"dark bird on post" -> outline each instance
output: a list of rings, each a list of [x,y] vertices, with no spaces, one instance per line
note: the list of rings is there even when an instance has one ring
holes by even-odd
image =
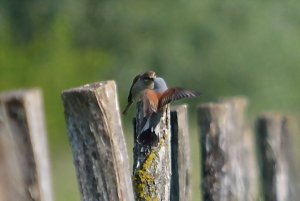
[[[184,98],[191,98],[196,97],[200,95],[198,92],[181,88],[170,88],[165,91],[166,92],[160,93],[153,91],[155,90],[150,89],[146,89],[143,94],[142,99],[144,107],[144,116],[147,117],[151,116],[154,113],[161,111],[166,104],[173,102],[177,100],[180,100]]]
[[[146,89],[150,89],[150,90],[154,88],[154,80],[156,77],[156,75],[154,71],[148,71],[143,74],[140,74],[135,77],[132,83],[129,93],[128,98],[128,102],[126,107],[123,112],[124,115],[128,113],[127,112],[132,104],[135,100],[138,101],[140,100],[141,96]]]
[[[186,98],[191,98],[199,96],[200,94],[199,92],[182,88],[176,87],[168,88],[163,78],[159,77],[158,77],[154,79],[154,87],[153,89],[147,88],[149,89],[145,89],[141,95],[141,100],[143,101],[144,109],[144,116],[147,117],[151,116],[154,113],[161,111],[164,106],[169,103]]]
[[[143,108],[144,120],[142,132],[148,133],[153,131],[155,134],[155,129],[159,122],[163,114],[163,109],[165,105],[172,102],[186,98],[191,98],[199,96],[200,94],[199,92],[186,89],[177,87],[168,88],[165,82],[162,78],[158,77],[154,79],[154,89],[148,89],[144,90],[141,96],[141,101],[143,101]]]

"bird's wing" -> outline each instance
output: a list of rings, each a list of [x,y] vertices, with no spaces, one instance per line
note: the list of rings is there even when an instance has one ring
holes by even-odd
[[[128,97],[128,103],[133,101],[132,98],[132,89],[134,85],[142,75],[140,74],[138,75],[134,78],[131,86],[130,89]]]
[[[181,88],[170,88],[162,94],[159,100],[158,108],[160,109],[167,104],[171,102],[185,98],[190,98],[199,96],[201,94],[198,92]]]
[[[151,116],[154,112],[157,112],[158,104],[158,100],[157,93],[152,90],[146,89],[142,96],[143,104],[143,108],[144,116],[147,117]]]

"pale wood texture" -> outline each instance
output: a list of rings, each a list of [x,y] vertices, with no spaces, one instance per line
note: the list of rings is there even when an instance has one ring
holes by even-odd
[[[106,81],[97,83],[85,85],[80,87],[67,90],[62,92],[62,97],[64,105],[65,116],[69,137],[73,152],[74,162],[80,187],[81,196],[83,201],[130,201],[134,200],[130,171],[126,146],[121,123],[119,111],[118,99],[116,91],[116,85],[114,81]]]
[[[148,139],[142,142],[139,140],[142,134],[143,122],[143,106],[140,101],[137,106],[138,111],[134,125],[135,125],[134,150],[133,182],[135,194],[135,199],[141,201],[149,200],[170,201],[170,189],[171,167],[171,161],[170,138],[171,133],[170,130],[170,111],[168,105],[164,108],[160,121],[157,127],[156,134],[152,133],[144,133],[144,139]]]
[[[259,116],[256,122],[257,142],[260,153],[261,171],[262,176],[263,192],[265,201],[285,201],[289,200],[294,201],[299,200],[299,197],[295,194],[298,194],[297,183],[300,181],[295,182],[295,178],[297,175],[294,168],[295,164],[292,154],[291,131],[289,125],[289,121],[287,117],[283,115],[272,113],[266,113]]]
[[[9,92],[0,94],[0,156],[1,164],[0,172],[1,178],[0,185],[1,189],[0,200],[19,201],[52,201],[52,191],[49,160],[47,140],[44,121],[43,106],[42,96],[40,90],[36,89],[30,90],[22,90]]]
[[[202,182],[203,200],[208,201],[223,201],[256,200],[259,196],[258,180],[257,176],[257,165],[255,155],[255,150],[249,146],[253,145],[253,137],[247,133],[244,114],[247,103],[246,99],[238,97],[239,98],[231,98],[221,99],[219,103],[201,104],[198,109],[198,124],[201,130],[200,137],[202,161]],[[247,139],[251,141],[246,143]],[[248,165],[251,167],[246,167]]]
[[[227,144],[226,151],[228,160],[226,165],[227,173],[225,176],[226,183],[226,187],[230,195],[232,200],[239,200],[248,201],[259,200],[261,196],[260,193],[260,187],[259,183],[257,158],[256,157],[255,140],[253,132],[251,132],[245,118],[245,113],[247,108],[248,102],[246,98],[242,97],[233,97],[229,98],[221,98],[219,103],[225,104],[228,109],[228,118],[226,124],[227,135],[225,139],[225,143]]]
[[[181,106],[171,107],[171,157],[172,165],[171,188],[171,192],[170,201],[191,201],[191,183],[192,185],[191,176],[191,169],[190,146],[189,137],[187,105],[179,105]]]
[[[245,156],[241,161],[244,174],[245,183],[245,187],[247,195],[249,195],[244,199],[249,201],[258,200],[262,200],[262,192],[260,180],[261,179],[259,171],[259,167],[257,153],[257,147],[255,143],[255,134],[248,126],[245,128],[243,140],[244,146],[243,152],[244,150],[244,156]]]
[[[200,128],[201,132],[200,137],[202,161],[201,160],[202,168],[201,172],[202,176],[202,188],[203,200],[208,201],[220,201],[227,200],[228,195],[228,191],[224,187],[224,175],[227,172],[226,167],[226,148],[225,139],[227,135],[226,130],[226,125],[228,109],[225,104],[218,104],[210,103],[208,104],[201,104],[198,108],[198,124]]]

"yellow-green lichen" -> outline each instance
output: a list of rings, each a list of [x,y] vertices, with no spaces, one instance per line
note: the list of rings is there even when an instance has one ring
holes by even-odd
[[[144,162],[141,169],[137,170],[134,175],[133,181],[136,194],[137,198],[137,200],[147,201],[151,201],[155,199],[151,199],[150,195],[154,192],[154,178],[151,172],[149,171],[153,163],[156,156],[156,154],[155,152],[151,152],[148,156],[146,160]]]
[[[133,177],[133,184],[135,191],[136,196],[136,200],[143,201],[158,201],[157,197],[153,197],[153,195],[157,189],[156,190],[155,180],[153,169],[156,169],[156,162],[155,158],[157,157],[158,153],[161,149],[161,147],[166,143],[165,139],[168,139],[168,134],[165,130],[163,138],[161,138],[157,147],[152,150],[151,151],[142,165],[141,167],[142,168],[135,171]]]

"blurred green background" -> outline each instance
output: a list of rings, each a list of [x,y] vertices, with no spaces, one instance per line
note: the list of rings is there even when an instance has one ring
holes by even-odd
[[[293,0],[285,1],[269,0],[265,1],[225,0],[182,1],[174,0],[157,1],[81,0],[0,0],[0,90],[4,91],[21,88],[39,87],[43,90],[52,164],[55,197],[57,201],[79,201],[79,194],[74,171],[69,143],[67,137],[60,94],[62,90],[92,82],[112,79],[117,81],[121,109],[125,106],[128,91],[133,77],[137,74],[152,69],[165,78],[170,86],[180,86],[201,91],[204,95],[199,99],[190,101],[190,118],[193,160],[195,165],[193,169],[194,179],[194,200],[199,200],[199,151],[197,145],[197,130],[194,109],[199,102],[211,101],[221,96],[244,95],[250,99],[249,113],[251,117],[262,111],[276,110],[298,116],[300,97],[299,89],[300,81],[300,2]],[[130,156],[132,148],[131,118],[134,114],[133,110],[129,115],[123,119]]]

